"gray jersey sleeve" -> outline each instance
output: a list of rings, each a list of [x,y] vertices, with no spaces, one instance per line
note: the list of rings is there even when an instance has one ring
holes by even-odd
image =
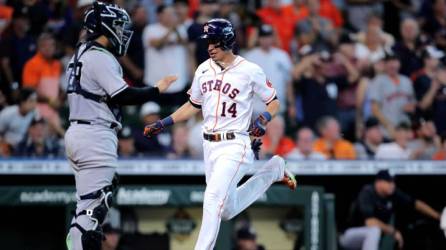
[[[406,86],[407,90],[406,89],[408,95],[409,101],[410,102],[414,102],[416,101],[415,97],[415,93],[413,87],[413,83],[410,78],[409,78],[405,76],[401,76],[403,82],[404,80]]]
[[[368,89],[370,98],[373,101],[377,101],[375,102],[381,103],[382,99],[382,94],[380,88],[381,90],[382,81],[385,79],[381,76],[377,76],[371,81]]]
[[[93,52],[94,53],[95,63],[90,64],[90,68],[93,78],[99,86],[103,88],[106,93],[111,97],[112,97],[119,93],[129,86],[126,83],[123,78],[122,69],[118,62],[112,55],[108,54],[108,52],[103,52],[98,50]]]

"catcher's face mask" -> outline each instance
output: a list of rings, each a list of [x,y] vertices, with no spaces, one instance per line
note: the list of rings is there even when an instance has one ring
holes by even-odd
[[[131,25],[132,25],[130,21],[116,20],[115,19],[113,26],[115,30],[116,35],[116,39],[118,43],[117,54],[120,56],[125,55],[127,52],[130,41],[133,34],[133,32],[131,29]]]

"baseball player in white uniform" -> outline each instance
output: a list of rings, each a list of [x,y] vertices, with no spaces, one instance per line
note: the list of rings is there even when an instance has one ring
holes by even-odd
[[[71,250],[100,250],[104,236],[101,229],[101,225],[112,203],[112,197],[117,185],[115,175],[117,163],[117,132],[121,127],[120,106],[142,104],[158,96],[162,92],[166,90],[177,77],[166,77],[159,81],[156,87],[138,88],[128,87],[122,77],[122,70],[116,58],[125,54],[132,34],[130,27],[131,21],[126,11],[116,5],[95,2],[92,8],[86,11],[84,22],[84,27],[87,31],[87,40],[79,45],[67,69],[68,83],[67,89],[70,113],[70,126],[65,135],[66,153],[75,175],[77,203],[76,210],[67,239],[67,247]]]
[[[275,156],[258,169],[252,177],[242,185],[237,187],[238,183],[253,165],[255,151],[259,150],[260,145],[255,141],[254,150],[251,149],[251,141],[250,136],[259,137],[264,136],[266,123],[279,111],[279,104],[275,90],[259,66],[233,54],[232,49],[235,42],[235,34],[231,23],[224,19],[212,19],[204,25],[204,33],[201,38],[208,40],[208,52],[211,57],[197,68],[191,88],[189,101],[168,117],[146,126],[144,134],[148,137],[157,134],[166,127],[178,122],[184,121],[193,116],[201,110],[204,118],[203,125],[205,174],[207,184],[204,196],[203,213],[202,223],[195,250],[213,250],[217,236],[221,220],[229,220],[238,214],[259,198],[274,182],[282,181],[294,191],[297,184],[294,176],[287,169],[284,161],[280,156]],[[254,95],[258,95],[267,105],[266,110],[251,124]]]

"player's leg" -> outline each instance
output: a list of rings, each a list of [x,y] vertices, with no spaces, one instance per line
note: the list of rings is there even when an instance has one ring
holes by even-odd
[[[372,250],[378,250],[381,236],[381,230],[377,227],[354,227],[356,228],[351,228],[346,231],[340,238],[340,242],[341,246],[349,250],[351,249]]]
[[[201,228],[195,248],[195,250],[206,250],[213,249],[218,233],[220,225],[223,207],[227,200],[229,194],[235,192],[237,185],[241,178],[245,175],[246,171],[243,164],[249,151],[251,152],[249,145],[237,143],[231,145],[222,143],[221,147],[215,148],[209,158],[212,159],[215,157],[212,166],[205,166],[212,168],[212,173],[207,175],[207,185],[204,196],[203,207],[203,214]]]
[[[77,199],[76,212],[76,216],[74,216],[67,240],[67,245],[70,250],[99,250],[102,242],[102,235],[100,225],[107,212],[112,202],[112,195],[117,184],[113,180],[115,175],[117,156],[117,140],[115,132],[109,129],[105,128],[86,125],[70,126],[65,135],[65,141],[67,156],[70,161],[75,173],[76,191]]]
[[[250,178],[242,185],[236,189],[236,192],[231,193],[227,203],[225,205],[222,216],[224,220],[228,220],[232,218],[244,210],[248,207],[254,202],[275,182],[283,180],[285,169],[285,162],[282,158],[278,156],[274,156],[268,161]]]
[[[96,168],[82,169],[75,174],[77,194],[76,215],[72,221],[72,226],[69,232],[69,236],[72,248],[69,250],[100,250],[101,248],[102,236],[101,225],[109,208],[112,204],[112,196],[117,184],[112,185],[113,180],[115,173],[115,167],[102,167],[100,168]]]

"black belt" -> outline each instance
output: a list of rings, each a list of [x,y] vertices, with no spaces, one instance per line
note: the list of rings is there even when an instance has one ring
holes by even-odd
[[[221,133],[211,134],[203,133],[203,136],[205,140],[212,141],[216,142],[224,140],[231,140],[235,139],[235,133],[231,132],[226,132],[228,133]]]
[[[92,125],[93,123],[89,121],[83,120],[70,120],[71,123],[80,124],[88,125]],[[113,122],[112,122],[109,127],[112,129],[116,128],[118,125],[117,123]]]

